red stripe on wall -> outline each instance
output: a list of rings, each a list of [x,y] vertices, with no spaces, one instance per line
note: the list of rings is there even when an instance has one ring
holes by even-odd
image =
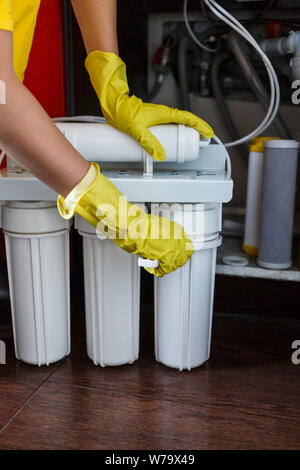
[[[65,73],[64,50],[64,35],[63,0],[42,0],[38,16],[32,49],[30,54],[28,67],[25,76],[24,83],[35,96],[47,112],[52,117],[66,116],[66,92]]]

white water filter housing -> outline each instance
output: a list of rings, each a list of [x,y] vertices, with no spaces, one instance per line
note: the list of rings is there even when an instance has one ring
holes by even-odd
[[[24,362],[35,365],[48,365],[61,359],[70,353],[70,278],[69,255],[69,236],[70,222],[61,218],[54,202],[9,202],[2,207],[2,225],[5,236],[14,339],[16,357]]]
[[[80,216],[76,216],[76,227],[83,238],[83,251],[84,271],[87,354],[95,365],[106,366],[116,366],[133,363],[138,358],[139,352],[140,293],[140,270],[138,263],[137,256],[129,254],[122,250],[104,235],[97,232],[95,227],[90,224]]]
[[[216,258],[217,247],[222,243],[219,233],[221,227],[220,208],[218,204],[193,204],[186,210],[183,205],[174,208],[171,212],[163,208],[154,209],[153,213],[173,220],[179,223],[183,221],[184,228],[193,242],[195,251],[191,259],[182,267],[162,278],[155,278],[155,350],[156,360],[170,367],[181,370],[189,370],[199,366],[209,359],[210,353]]]

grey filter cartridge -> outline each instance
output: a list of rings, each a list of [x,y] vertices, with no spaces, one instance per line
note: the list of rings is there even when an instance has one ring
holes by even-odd
[[[260,242],[259,253],[257,262],[260,266],[271,269],[288,269],[292,264],[291,256],[292,252],[293,224],[297,168],[298,144],[295,140],[270,140],[264,143],[264,164],[262,190],[262,204],[261,219]]]

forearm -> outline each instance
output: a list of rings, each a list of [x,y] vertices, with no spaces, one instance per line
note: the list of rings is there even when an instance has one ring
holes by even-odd
[[[89,164],[72,146],[57,128],[44,110],[32,95],[19,81],[15,75],[9,63],[12,49],[12,39],[9,32],[0,31],[1,48],[0,53],[0,78],[6,85],[6,104],[0,104],[0,147],[8,153],[15,161],[57,192],[66,196],[88,171]]]
[[[88,54],[96,50],[107,52],[113,52],[118,54],[117,25],[117,7],[116,0],[71,0],[74,12],[81,30],[87,53]]]

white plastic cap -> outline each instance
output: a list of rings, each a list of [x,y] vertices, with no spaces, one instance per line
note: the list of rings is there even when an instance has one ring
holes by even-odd
[[[59,214],[55,202],[33,202],[11,201],[13,202],[8,202],[2,206],[2,226],[5,231],[17,234],[44,234],[58,232],[64,230],[69,229],[72,221],[63,219]]]
[[[150,268],[157,268],[159,265],[159,261],[157,260],[144,259],[140,257],[138,259],[138,265],[139,267]]]

